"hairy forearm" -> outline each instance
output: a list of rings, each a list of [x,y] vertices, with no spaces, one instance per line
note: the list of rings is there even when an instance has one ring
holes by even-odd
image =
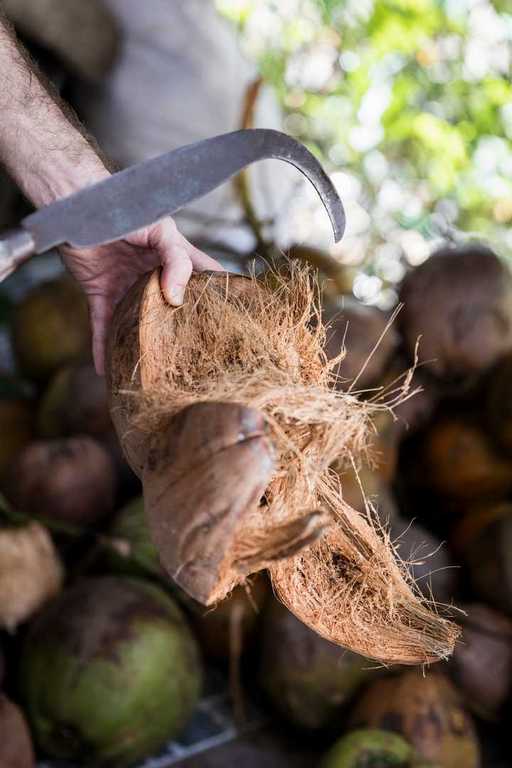
[[[7,22],[0,11],[0,161],[27,197],[37,208],[69,194],[107,175],[107,168],[84,133],[79,123],[44,80],[17,41]]]

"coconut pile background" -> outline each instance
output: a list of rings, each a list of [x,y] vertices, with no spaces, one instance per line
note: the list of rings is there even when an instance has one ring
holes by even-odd
[[[474,246],[440,252],[408,275],[401,290],[404,305],[391,325],[386,315],[327,290],[324,312],[330,319],[325,346],[336,362],[338,391],[345,390],[370,412],[374,403],[396,401],[394,410],[377,409],[370,434],[369,463],[337,467],[344,499],[355,509],[378,516],[428,601],[461,607],[467,615],[451,611],[464,630],[453,657],[427,668],[386,668],[324,640],[290,614],[273,595],[265,573],[253,577],[212,610],[192,601],[165,575],[149,533],[138,481],[122,458],[108,413],[105,382],[97,378],[88,359],[88,327],[76,287],[65,275],[34,286],[14,305],[3,304],[18,371],[2,378],[2,528],[0,534],[0,619],[2,624],[3,688],[2,732],[12,734],[17,755],[24,749],[25,765],[33,765],[34,755],[66,759],[76,766],[85,758],[127,764],[159,753],[165,743],[178,738],[201,710],[201,683],[217,669],[229,695],[229,710],[241,735],[255,701],[261,714],[279,723],[278,734],[258,720],[277,766],[292,758],[286,734],[303,746],[293,765],[317,765],[334,741],[342,744],[323,765],[345,765],[344,749],[371,749],[401,756],[402,765],[412,765],[415,753],[439,766],[483,766],[482,749],[497,748],[507,715],[512,677],[512,625],[507,565],[512,481],[506,389],[512,352],[512,276],[491,251]],[[440,331],[426,323],[418,353],[416,339],[434,300]],[[412,389],[422,389],[403,403],[398,396],[413,365]],[[464,315],[468,301],[474,309],[467,325],[450,321]],[[250,744],[255,760],[263,748]],[[432,356],[422,359],[422,342]],[[16,287],[27,277],[19,274]]]
[[[266,571],[253,575],[214,608],[207,609],[187,596],[166,574],[150,536],[139,481],[125,461],[110,419],[105,382],[95,375],[89,356],[90,339],[86,306],[75,284],[61,274],[56,256],[34,260],[0,287],[0,767],[142,765],[148,768],[246,765],[353,768],[369,763],[414,768],[502,768],[512,763],[508,734],[512,699],[512,581],[509,564],[512,518],[512,275],[496,255],[479,245],[444,249],[407,275],[399,293],[401,305],[394,318],[353,300],[349,275],[320,273],[323,314],[329,325],[323,347],[332,364],[337,393],[345,392],[370,417],[367,450],[357,452],[357,462],[333,461],[344,504],[387,531],[411,578],[440,618],[450,614],[463,630],[452,657],[427,667],[386,666],[327,641],[301,622],[275,598]],[[89,2],[79,26],[83,37],[92,28],[86,47],[63,45],[77,21],[56,36],[54,26],[28,22],[35,3],[5,3],[48,73],[70,94],[69,84],[104,76],[119,35],[103,4]],[[18,222],[26,207],[6,179],[0,189],[2,228]],[[294,245],[290,256],[326,265],[327,255]],[[45,18],[58,18],[51,2],[45,5]],[[339,581],[347,588],[345,563]],[[355,607],[346,599],[344,609],[349,615]],[[240,264],[229,252],[225,264]],[[78,14],[82,3],[67,3]]]

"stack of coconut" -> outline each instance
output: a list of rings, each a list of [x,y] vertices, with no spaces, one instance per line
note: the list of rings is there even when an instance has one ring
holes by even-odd
[[[443,249],[407,276],[401,289],[402,308],[395,319],[341,295],[325,303],[329,326],[326,354],[336,356],[345,345],[347,353],[339,368],[338,386],[364,399],[394,404],[404,397],[404,376],[415,366],[410,390],[422,389],[376,419],[370,465],[340,473],[344,498],[363,513],[371,506],[390,529],[399,551],[427,598],[464,609],[456,618],[463,626],[463,636],[451,660],[426,668],[376,668],[375,663],[323,640],[274,599],[265,574],[254,577],[213,610],[200,607],[169,582],[149,534],[138,482],[125,464],[109,417],[105,381],[96,376],[90,360],[89,322],[83,296],[71,278],[63,277],[34,288],[15,308],[9,325],[19,374],[2,377],[0,408],[0,482],[2,491],[0,541],[0,615],[1,633],[0,766],[34,766],[35,754],[96,765],[129,765],[157,752],[186,727],[200,695],[203,660],[228,671],[234,707],[240,716],[245,698],[263,691],[264,707],[292,726],[294,737],[317,752],[312,764],[333,768],[386,765],[447,768],[476,768],[483,764],[478,734],[484,722],[504,723],[512,692],[512,582],[508,566],[507,537],[512,530],[512,419],[507,386],[512,377],[512,275],[491,251],[481,247]]]

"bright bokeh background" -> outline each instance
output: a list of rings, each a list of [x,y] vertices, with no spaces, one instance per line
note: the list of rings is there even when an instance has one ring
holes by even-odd
[[[356,270],[354,293],[366,302],[389,307],[396,298],[394,287],[408,266],[422,262],[440,240],[477,237],[488,241],[503,257],[512,258],[512,2],[490,0],[226,0],[217,0],[218,9],[237,26],[243,49],[257,63],[264,80],[274,87],[285,113],[284,129],[306,143],[324,162],[339,189],[347,209],[348,228],[341,244],[330,252]],[[296,228],[298,240],[318,242],[319,217],[313,208],[308,216],[297,214]]]

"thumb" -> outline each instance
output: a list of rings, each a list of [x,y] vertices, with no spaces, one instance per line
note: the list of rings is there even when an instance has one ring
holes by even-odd
[[[95,368],[98,375],[103,376],[105,373],[105,361],[108,333],[113,314],[113,305],[108,299],[100,295],[89,295],[88,299],[92,333],[92,351]]]
[[[169,218],[163,220],[151,230],[149,237],[149,246],[157,252],[163,268],[161,276],[161,288],[165,298],[172,306],[180,306],[183,302],[185,289],[191,275],[193,267],[186,241],[178,231],[173,220]]]

